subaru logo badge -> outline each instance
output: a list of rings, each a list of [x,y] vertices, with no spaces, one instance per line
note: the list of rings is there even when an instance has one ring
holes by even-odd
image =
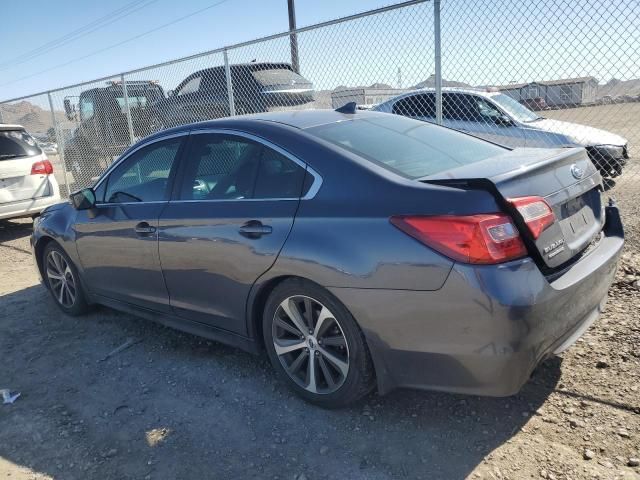
[[[583,169],[576,164],[571,165],[571,173],[573,177],[579,180],[580,179],[584,176],[584,169]]]

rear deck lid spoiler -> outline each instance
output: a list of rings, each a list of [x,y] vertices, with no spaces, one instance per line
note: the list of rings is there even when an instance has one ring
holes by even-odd
[[[421,182],[465,188],[483,189],[492,192],[504,210],[512,215],[529,247],[536,255],[544,267],[554,269],[568,262],[586,248],[602,229],[605,220],[600,195],[602,180],[583,148],[540,149],[524,148],[509,151],[504,154],[419,179]],[[527,235],[527,229],[515,208],[509,203],[510,199],[537,195],[547,202],[555,214],[556,222],[549,227],[536,239]]]

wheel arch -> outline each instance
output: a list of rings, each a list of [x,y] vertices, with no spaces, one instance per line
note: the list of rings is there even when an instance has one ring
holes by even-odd
[[[250,293],[247,304],[247,328],[249,336],[254,340],[259,350],[264,350],[264,345],[262,323],[262,315],[268,298],[273,290],[281,283],[289,279],[296,279],[307,280],[305,278],[293,275],[279,275],[272,278],[266,279],[259,284],[256,284]]]
[[[265,280],[259,284],[256,284],[249,297],[247,308],[248,329],[249,337],[253,339],[259,351],[264,351],[265,347],[264,343],[262,315],[268,298],[275,288],[286,280],[294,279],[312,283],[325,290],[350,313],[358,328],[363,335],[365,347],[371,356],[372,360],[373,373],[378,389],[387,391],[392,388],[383,388],[378,378],[377,369],[383,365],[382,360],[377,352],[370,344],[371,338],[365,332],[361,325],[345,303],[329,289],[310,279],[298,275],[288,274],[282,274]]]
[[[36,260],[36,264],[43,282],[43,283],[47,283],[47,279],[44,270],[43,259],[43,255],[46,248],[51,242],[57,243],[53,237],[48,236],[44,236],[40,237],[34,246],[34,255]]]

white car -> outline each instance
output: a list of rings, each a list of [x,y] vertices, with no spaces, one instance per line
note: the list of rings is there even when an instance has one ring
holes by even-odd
[[[443,112],[443,125],[458,130],[513,148],[522,147],[585,147],[591,159],[603,176],[618,176],[629,158],[626,139],[610,132],[574,123],[544,118],[540,116],[504,93],[489,90],[447,87],[443,89],[442,108]],[[393,113],[431,122],[435,122],[435,90],[430,88],[424,88],[395,97],[374,107],[375,111]]]
[[[36,216],[46,207],[61,201],[58,184],[53,174],[53,166],[32,136],[27,133],[23,126],[17,125],[0,124],[0,219]]]

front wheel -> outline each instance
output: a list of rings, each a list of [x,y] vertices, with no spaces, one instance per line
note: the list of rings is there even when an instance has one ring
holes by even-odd
[[[47,245],[43,254],[43,274],[47,286],[56,304],[61,310],[69,315],[74,316],[80,315],[84,313],[88,310],[88,304],[80,282],[79,275],[77,270],[70,259],[61,247],[52,242]]]
[[[374,385],[373,367],[363,334],[347,309],[326,290],[310,282],[292,278],[278,285],[271,294],[267,302],[263,319],[263,330],[265,345],[271,362],[282,379],[300,396],[310,402],[326,408],[337,408],[353,403],[371,391]]]

